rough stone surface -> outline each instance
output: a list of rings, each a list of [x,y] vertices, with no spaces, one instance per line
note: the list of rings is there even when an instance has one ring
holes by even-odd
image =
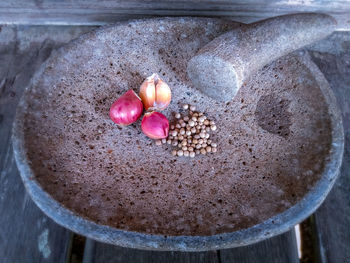
[[[189,61],[187,70],[190,78],[195,86],[204,93],[219,101],[231,101],[247,78],[268,63],[295,50],[325,37],[332,33],[335,29],[336,23],[332,17],[322,14],[300,14],[288,15],[272,18],[259,22],[248,25],[242,25],[216,38],[204,47]]]
[[[250,243],[285,231],[314,210],[320,203],[329,189],[339,167],[342,145],[341,123],[326,81],[305,54],[293,54],[270,64],[248,79],[232,102],[222,104],[192,88],[185,71],[187,62],[200,48],[217,36],[235,27],[235,23],[213,19],[186,19],[180,18],[137,21],[106,28],[86,35],[64,47],[51,57],[37,74],[21,103],[15,129],[15,155],[25,183],[37,204],[57,221],[74,230],[99,240],[125,246],[159,250],[170,249],[190,251],[231,247]],[[130,87],[137,90],[144,78],[156,72],[173,88],[173,102],[164,113],[173,121],[173,114],[184,103],[194,104],[214,120],[219,128],[215,135],[220,151],[214,155],[200,156],[193,159],[171,157],[170,147],[158,147],[140,132],[140,122],[120,130],[109,120],[108,111],[113,101]],[[52,201],[52,197],[79,217],[74,216]],[[51,195],[50,199],[41,192],[36,182]],[[270,116],[271,123],[266,122],[261,116]],[[140,233],[161,234],[168,236],[146,235]],[[210,237],[197,236],[226,233]],[[97,226],[81,218],[95,221]],[[118,231],[114,228],[138,232]],[[308,192],[314,193],[306,198]],[[34,176],[28,179],[32,171]]]
[[[40,183],[55,198],[77,212],[98,222],[120,228],[149,233],[176,235],[209,235],[245,228],[258,223],[296,203],[318,179],[322,171],[331,140],[329,116],[321,92],[307,69],[293,56],[268,66],[247,83],[234,101],[226,104],[218,103],[204,96],[189,87],[181,63],[186,63],[196,49],[187,46],[189,34],[177,46],[171,47],[174,38],[160,32],[153,36],[154,42],[146,38],[149,29],[158,30],[158,25],[150,26],[127,42],[109,36],[131,34],[128,26],[111,29],[87,43],[76,44],[65,54],[50,61],[38,82],[28,95],[29,109],[26,118],[26,143],[29,159]],[[183,103],[194,104],[216,122],[220,130],[215,134],[219,147],[219,153],[190,159],[170,156],[170,146],[159,147],[141,133],[140,122],[123,129],[118,128],[108,117],[108,110],[113,101],[129,88],[138,89],[143,79],[153,72],[157,72],[168,82],[173,91],[172,105],[164,112],[172,119],[172,112],[178,111]],[[283,108],[291,120],[285,121],[285,115],[275,113],[275,108],[285,105],[284,100],[290,105]],[[164,32],[178,32],[174,24],[163,22]],[[222,24],[213,23],[209,31],[214,32],[223,28]],[[287,77],[293,71],[298,73],[302,82]],[[196,23],[188,23],[186,33],[199,27]],[[195,35],[193,42],[198,48],[200,42]],[[129,54],[129,59],[121,60],[121,54]],[[289,128],[292,134],[285,132]],[[259,83],[270,83],[263,86]]]

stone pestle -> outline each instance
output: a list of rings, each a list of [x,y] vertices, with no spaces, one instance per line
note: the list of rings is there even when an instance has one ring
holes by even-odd
[[[308,13],[307,13],[280,16],[250,24],[241,26],[216,38],[200,49],[194,57],[188,62],[187,69],[188,75],[194,86],[205,94],[219,101],[229,101],[235,96],[245,80],[252,74],[274,60],[304,46],[319,40],[329,35],[335,30],[336,22],[332,17],[324,14]]]

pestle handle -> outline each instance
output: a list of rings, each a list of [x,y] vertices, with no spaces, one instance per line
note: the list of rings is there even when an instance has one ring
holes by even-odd
[[[235,96],[245,79],[267,64],[295,50],[319,40],[329,35],[335,30],[336,22],[332,17],[324,14],[308,13],[281,16],[272,18],[247,25],[243,25],[216,38],[200,49],[194,57],[188,62],[187,69],[188,75],[194,86],[209,96],[219,101],[229,101]]]

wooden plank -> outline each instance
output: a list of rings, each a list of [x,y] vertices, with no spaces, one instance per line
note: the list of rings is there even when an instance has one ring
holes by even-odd
[[[223,250],[219,251],[197,252],[168,252],[146,251],[119,247],[101,243],[88,239],[86,244],[83,263],[126,263],[130,262],[137,263],[151,263],[172,262],[181,263],[186,262],[190,263],[205,262],[225,263],[236,262],[245,263],[243,262],[265,263],[284,262],[295,263],[299,262],[295,234],[293,229],[286,233],[258,243],[244,247]]]
[[[301,262],[306,263],[316,262],[320,262],[318,255],[319,248],[318,243],[317,237],[317,233],[314,222],[314,214],[313,214],[301,223],[300,224],[301,246]]]
[[[125,248],[105,244],[88,239],[86,243],[83,263],[165,263],[181,263],[185,262],[192,263],[220,263],[216,251],[200,252],[169,252],[147,251]]]
[[[240,22],[248,23],[278,15],[300,12],[320,12],[327,13],[334,16],[338,22],[338,30],[350,30],[350,22],[349,18],[350,10],[350,2],[341,0],[331,1],[322,0],[314,1],[269,0],[261,1],[257,0],[241,1],[228,0],[216,1],[201,0],[183,1],[144,1],[107,0],[101,1],[89,0],[81,1],[77,0],[73,1],[57,0],[12,0],[12,1],[0,1],[0,23],[7,24],[44,24],[77,25],[102,25],[130,18],[146,17],[151,16],[205,16],[228,17]]]
[[[59,226],[41,212],[27,195],[15,164],[10,141],[11,128],[15,113],[16,106],[24,89],[28,84],[33,73],[54,49],[83,32],[85,29],[56,28],[32,27],[24,27],[20,28],[5,26],[0,28],[0,173],[0,248],[1,262],[27,262],[31,263],[44,262],[66,262],[69,250],[71,236],[71,232]]]
[[[337,181],[335,186],[320,209],[315,214],[315,223],[317,228],[317,232],[319,245],[319,258],[321,263],[332,262],[336,263],[339,262],[350,262],[350,229],[349,231],[350,223],[350,165],[350,134],[349,130],[346,134],[346,151],[343,163],[341,176]]]
[[[222,250],[220,252],[220,263],[229,263],[233,262],[246,263],[280,263],[282,262],[295,263],[299,262],[295,232],[292,229],[291,231],[255,244],[243,247],[235,248],[236,249]]]
[[[322,71],[329,82],[334,92],[343,116],[345,139],[345,150],[341,169],[341,173],[329,195],[321,207],[316,212],[314,216],[318,242],[319,246],[319,262],[350,262],[350,232],[349,228],[350,216],[350,99],[350,37],[350,33],[345,33],[341,34],[337,33],[321,43],[311,47],[311,52],[313,59]]]

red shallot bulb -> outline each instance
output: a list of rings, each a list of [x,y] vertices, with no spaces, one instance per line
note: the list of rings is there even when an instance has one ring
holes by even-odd
[[[169,127],[169,122],[167,118],[161,113],[157,112],[146,112],[144,116],[141,123],[141,128],[144,134],[150,138],[153,139],[162,139],[168,137]]]
[[[109,112],[111,120],[117,124],[123,126],[129,125],[137,121],[141,115],[143,111],[143,104],[141,100],[138,96],[133,90],[129,90],[115,101],[112,105]]]

